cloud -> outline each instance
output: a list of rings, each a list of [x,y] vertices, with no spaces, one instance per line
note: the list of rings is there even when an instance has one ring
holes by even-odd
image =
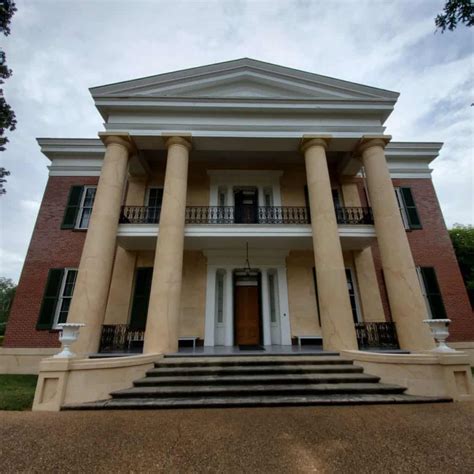
[[[11,135],[7,151],[1,154],[2,165],[11,171],[7,186],[8,194],[0,198],[0,214],[4,225],[0,233],[1,275],[18,279],[47,179],[47,159],[42,156],[35,140],[37,136],[66,137],[95,137],[102,128],[102,120],[94,106],[88,91],[89,87],[247,56],[265,61],[400,92],[401,96],[394,113],[387,122],[387,132],[393,135],[395,140],[444,141],[445,145],[434,165],[434,180],[447,223],[473,221],[472,115],[473,33],[463,26],[442,35],[434,32],[434,17],[442,10],[443,0],[252,1],[144,1],[48,0],[17,0],[18,11],[13,18],[11,35],[4,40],[8,63],[15,73],[5,84],[6,97],[17,113],[19,127]]]

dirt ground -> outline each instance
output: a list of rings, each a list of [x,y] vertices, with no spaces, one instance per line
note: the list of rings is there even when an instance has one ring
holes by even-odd
[[[403,472],[418,473],[474,473],[474,403],[452,403],[451,404],[289,408],[175,410],[157,411],[114,411],[43,413],[37,412],[0,412],[0,472],[157,472],[178,473],[209,472],[237,473],[244,472],[278,473],[282,472],[369,473]]]

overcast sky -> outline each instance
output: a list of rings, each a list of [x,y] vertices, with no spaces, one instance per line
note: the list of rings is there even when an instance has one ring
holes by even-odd
[[[433,164],[433,177],[447,225],[473,223],[473,106],[473,31],[461,25],[456,32],[435,33],[434,18],[442,9],[445,0],[408,0],[240,1],[80,0],[17,0],[18,11],[12,20],[12,34],[3,42],[8,62],[14,73],[5,86],[5,96],[15,110],[18,121],[17,131],[11,133],[7,151],[0,154],[0,165],[10,170],[6,196],[0,197],[0,275],[18,280],[48,176],[48,160],[40,153],[35,137],[96,137],[103,123],[88,92],[89,87],[243,57],[247,57],[400,92],[400,98],[394,112],[387,122],[387,133],[392,134],[394,140],[441,141],[445,143],[440,156]]]

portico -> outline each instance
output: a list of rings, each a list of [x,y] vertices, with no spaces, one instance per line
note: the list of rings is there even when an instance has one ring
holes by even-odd
[[[72,348],[77,356],[72,361],[48,360],[42,366],[35,405],[39,409],[56,409],[63,404],[97,400],[115,390],[126,388],[167,355],[179,352],[180,339],[198,345],[198,350],[219,353],[250,350],[270,354],[278,350],[298,352],[302,343],[318,344],[322,351],[358,361],[395,383],[404,383],[407,372],[429,363],[439,396],[460,392],[470,374],[462,357],[443,360],[424,354],[435,346],[425,318],[446,313],[431,261],[413,259],[410,232],[422,227],[409,181],[429,181],[429,163],[438,155],[440,143],[396,143],[385,132],[384,123],[397,101],[397,93],[247,59],[240,60],[92,88],[93,99],[106,124],[99,140],[39,140],[43,151],[51,160],[51,177],[78,177],[67,199],[61,233],[85,232],[80,264],[47,269],[48,279],[36,331],[56,329],[59,321],[85,324]],[[347,375],[360,370],[340,366],[339,372],[362,383],[365,375]],[[320,381],[332,367],[322,368],[314,378]],[[421,384],[414,383],[417,394],[430,395]],[[95,390],[76,389],[85,379]],[[351,365],[339,358],[330,361],[344,366]],[[218,380],[216,394],[225,391]],[[299,387],[285,387],[289,395]],[[98,389],[97,379],[108,386]],[[215,363],[207,361],[210,374]]]

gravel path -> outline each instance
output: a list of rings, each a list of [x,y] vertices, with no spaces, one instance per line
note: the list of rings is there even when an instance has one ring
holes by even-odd
[[[0,472],[82,472],[93,473],[144,472],[188,473],[199,472],[218,472],[233,473],[248,472],[277,473],[281,472],[368,473],[408,472],[413,473],[474,473],[474,402],[434,405],[378,406],[292,408],[230,409],[43,413],[37,412],[0,412]]]

